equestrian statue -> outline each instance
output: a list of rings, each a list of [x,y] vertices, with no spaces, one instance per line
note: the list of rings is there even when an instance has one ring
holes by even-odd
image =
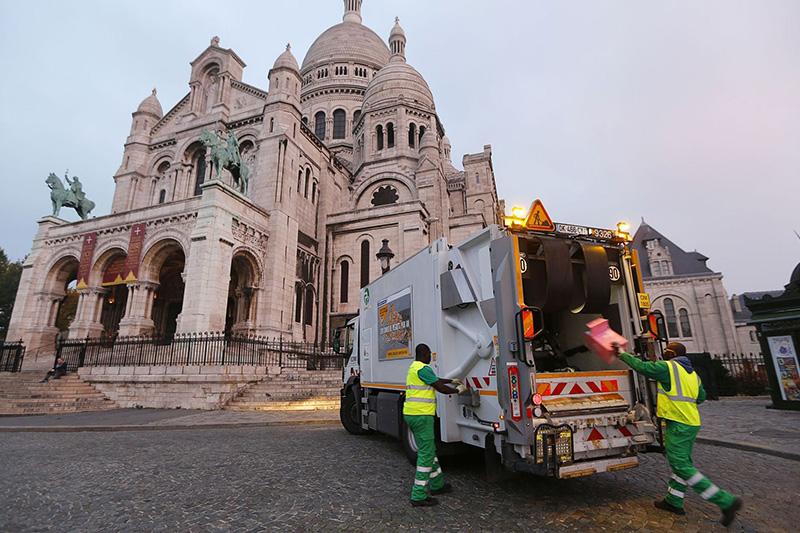
[[[250,170],[241,155],[239,142],[235,135],[232,131],[226,132],[219,132],[213,133],[207,130],[203,130],[200,139],[204,145],[210,148],[212,164],[216,174],[216,179],[219,180],[223,169],[227,169],[231,173],[238,185],[239,192],[246,195],[248,190]]]
[[[86,198],[86,195],[83,190],[83,185],[77,176],[74,176],[71,181],[66,171],[65,179],[70,189],[65,188],[63,182],[54,173],[50,173],[45,182],[51,190],[50,196],[53,208],[53,215],[58,217],[61,207],[66,207],[73,208],[82,219],[86,220],[95,206],[94,202]]]

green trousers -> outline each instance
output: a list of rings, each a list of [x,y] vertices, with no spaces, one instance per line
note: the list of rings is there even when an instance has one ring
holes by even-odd
[[[666,420],[665,444],[667,460],[673,473],[668,483],[668,491],[665,498],[668,503],[677,508],[683,508],[685,493],[689,486],[704,499],[713,503],[721,509],[726,509],[732,505],[734,498],[731,494],[721,489],[714,484],[694,467],[691,455],[694,442],[700,429],[700,426],[691,426],[670,420]]]
[[[436,455],[434,425],[434,416],[403,415],[405,422],[413,433],[418,450],[416,472],[414,483],[411,494],[411,501],[420,501],[427,499],[429,490],[438,490],[444,486],[444,477]]]

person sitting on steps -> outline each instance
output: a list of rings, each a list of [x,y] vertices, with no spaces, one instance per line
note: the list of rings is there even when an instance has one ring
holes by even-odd
[[[49,379],[58,379],[67,374],[67,364],[62,357],[58,357],[52,369],[48,371],[44,379],[42,379],[40,383],[45,383],[49,381]]]

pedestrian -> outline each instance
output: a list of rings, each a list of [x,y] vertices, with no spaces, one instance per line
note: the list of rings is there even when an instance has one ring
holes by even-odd
[[[619,358],[635,371],[658,382],[657,416],[665,421],[666,427],[664,442],[667,460],[673,473],[668,483],[668,490],[664,499],[654,502],[656,508],[679,515],[685,515],[684,506],[685,492],[689,486],[704,499],[717,505],[722,513],[721,524],[727,527],[732,523],[742,506],[742,500],[719,488],[695,468],[692,461],[692,448],[701,426],[699,411],[697,405],[706,400],[706,394],[698,374],[694,371],[683,344],[671,341],[664,351],[664,361],[645,362],[630,354],[622,352],[616,343],[614,348]]]
[[[405,423],[412,432],[418,449],[416,473],[411,495],[411,504],[416,507],[438,505],[438,500],[430,496],[452,492],[452,486],[444,481],[444,477],[436,453],[434,430],[436,410],[436,391],[448,395],[462,393],[467,389],[460,380],[439,378],[429,365],[431,361],[431,349],[425,344],[416,345],[416,360],[410,365],[407,376],[403,415]]]
[[[67,374],[67,365],[65,361],[62,357],[57,357],[56,361],[52,369],[48,371],[46,375],[40,382],[41,383],[48,382],[50,378],[54,379],[58,379]]]

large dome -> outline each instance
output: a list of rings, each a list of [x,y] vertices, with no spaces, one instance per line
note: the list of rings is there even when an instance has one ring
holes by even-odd
[[[385,67],[380,70],[370,82],[367,88],[364,99],[364,110],[371,109],[386,101],[395,103],[401,96],[405,102],[412,102],[432,111],[435,110],[433,95],[427,83],[419,72],[406,62],[399,56],[395,56]]]
[[[302,70],[331,62],[338,62],[347,63],[351,61],[362,63],[375,68],[381,68],[388,62],[390,54],[387,44],[373,31],[367,27],[357,22],[345,21],[330,28],[321,34],[310,47],[303,61]]]

